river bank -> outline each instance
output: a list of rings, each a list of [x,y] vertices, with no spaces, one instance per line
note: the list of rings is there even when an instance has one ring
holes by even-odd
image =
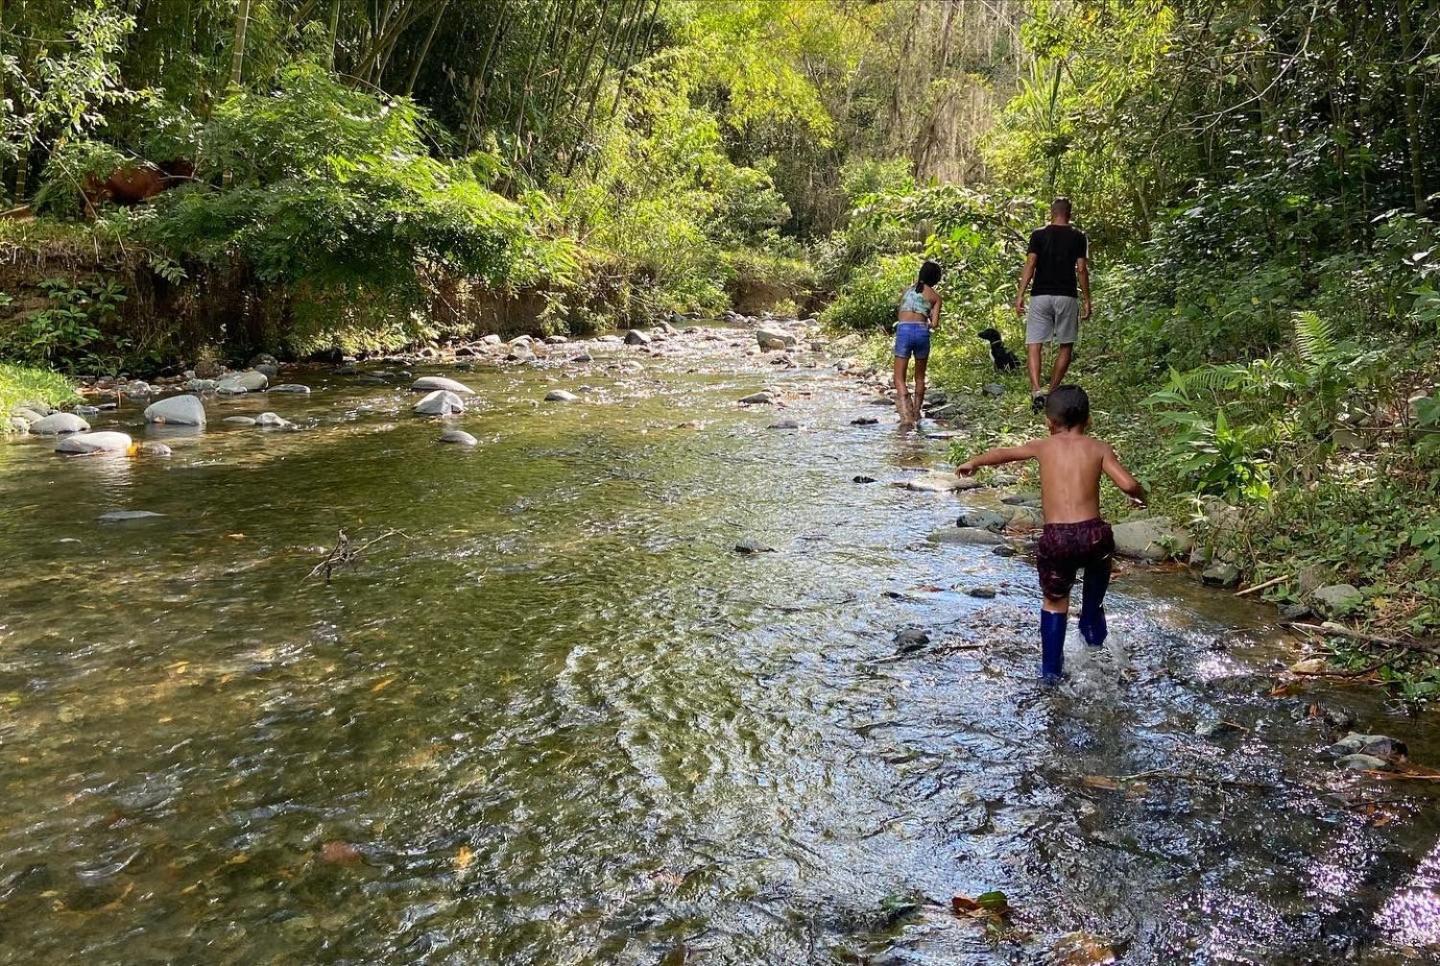
[[[6,945],[53,961],[214,956],[319,960],[460,955],[503,961],[819,961],[996,962],[1087,946],[1145,963],[1224,956],[1418,963],[1435,949],[1432,786],[1338,768],[1331,747],[1351,729],[1406,741],[1411,761],[1440,762],[1440,741],[1429,721],[1396,715],[1377,692],[1287,675],[1295,645],[1274,629],[1272,611],[1159,569],[1124,567],[1114,583],[1111,644],[1097,655],[1070,641],[1071,680],[1055,694],[1035,684],[1033,566],[983,544],[945,540],[963,509],[998,508],[1024,481],[958,494],[903,487],[944,466],[955,425],[904,435],[846,347],[788,324],[795,348],[762,352],[754,330],[705,325],[641,343],[556,343],[544,359],[506,361],[498,349],[464,369],[431,361],[280,367],[279,378],[311,393],[206,395],[204,431],[144,424],[144,402],[122,397],[93,426],[169,445],[171,457],[61,459],[36,438],[0,447],[6,613],[0,674],[11,810],[0,828]],[[453,378],[472,390],[459,417],[437,421],[413,413],[423,377]],[[391,532],[328,582],[306,576],[334,546],[338,528],[358,547]],[[1007,916],[956,917],[946,905],[996,889],[1006,895]],[[267,411],[291,424],[280,431],[226,421]],[[475,447],[440,444],[446,428],[473,435]],[[117,510],[156,515],[101,523]],[[737,554],[747,540],[774,552]]]

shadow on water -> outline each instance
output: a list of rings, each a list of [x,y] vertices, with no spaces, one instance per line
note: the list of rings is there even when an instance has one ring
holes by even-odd
[[[831,370],[763,371],[732,356],[681,354],[627,372],[606,366],[618,351],[583,369],[467,372],[478,404],[455,423],[481,440],[475,450],[436,445],[437,423],[411,416],[403,375],[377,386],[309,372],[313,395],[214,400],[206,432],[167,438],[169,460],[59,459],[34,440],[0,446],[0,735],[6,808],[0,820],[0,956],[10,961],[934,962],[1042,961],[1060,936],[1084,929],[1138,962],[1424,962],[1440,948],[1440,821],[1427,790],[1335,771],[1318,753],[1336,736],[1324,710],[1407,740],[1417,761],[1440,761],[1433,725],[1396,716],[1370,691],[1317,686],[1273,697],[1274,669],[1288,657],[1262,608],[1200,589],[1183,576],[1122,572],[1113,590],[1111,643],[1095,653],[1070,640],[1071,679],[1053,694],[1034,683],[1036,594],[1027,562],[923,539],[954,519],[957,499],[850,482],[857,473],[885,481],[939,462],[945,444],[850,420],[882,411]],[[331,584],[303,579],[343,528],[358,542],[397,530]],[[1002,888],[1015,914],[999,934],[930,904]],[[767,430],[776,412],[732,401],[767,384],[780,388],[801,431]],[[271,408],[300,428],[271,433],[221,421]],[[892,636],[912,626],[930,634],[929,648],[899,657]],[[102,512],[148,509],[161,517],[102,525]],[[748,534],[778,550],[745,558],[731,548]],[[103,421],[144,436],[133,405]],[[581,395],[573,406],[537,402],[553,386]],[[965,593],[981,582],[998,591],[989,601]]]

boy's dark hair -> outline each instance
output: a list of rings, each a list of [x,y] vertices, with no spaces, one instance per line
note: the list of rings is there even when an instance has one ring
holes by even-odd
[[[1045,410],[1047,418],[1062,428],[1068,429],[1086,425],[1090,417],[1090,403],[1087,393],[1078,385],[1066,384],[1058,387],[1047,396]]]
[[[1072,204],[1069,198],[1060,195],[1053,200],[1050,209],[1052,216],[1056,215],[1060,215],[1069,220],[1072,215]]]
[[[941,266],[936,262],[927,260],[920,269],[915,287],[915,292],[922,292],[925,285],[933,287],[940,282],[942,275]]]

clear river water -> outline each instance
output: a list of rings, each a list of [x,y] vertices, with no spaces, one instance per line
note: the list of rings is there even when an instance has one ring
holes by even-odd
[[[786,370],[740,351],[746,333],[677,336],[650,351],[605,344],[592,364],[448,369],[369,364],[382,383],[315,369],[285,372],[313,394],[207,400],[211,427],[198,434],[146,430],[135,402],[91,421],[171,444],[171,458],[60,458],[40,439],[0,442],[0,961],[19,963],[1090,963],[1440,962],[1440,819],[1435,786],[1341,772],[1319,753],[1337,737],[1326,714],[1408,741],[1415,761],[1440,763],[1434,716],[1407,717],[1378,691],[1337,683],[1281,683],[1295,647],[1273,628],[1274,608],[1201,587],[1186,574],[1126,568],[1113,584],[1110,644],[1097,654],[1070,640],[1071,679],[1055,692],[1037,684],[1035,571],[1027,559],[925,538],[999,493],[925,494],[886,484],[943,462],[948,443],[898,429],[868,388],[821,356]],[[477,390],[470,412],[450,422],[480,439],[473,449],[438,444],[439,423],[411,414],[410,375],[455,375]],[[357,545],[389,533],[331,581],[306,577],[344,529]],[[1002,889],[1012,912],[1005,922],[952,915],[950,899]],[[268,409],[297,423],[296,432],[266,432],[220,420]],[[928,647],[900,654],[893,639],[908,628],[927,632]],[[124,524],[98,521],[114,509],[162,514]],[[767,386],[784,408],[735,404]],[[578,392],[575,404],[541,402],[551,387]],[[749,556],[733,549],[748,536],[776,549]],[[801,429],[767,429],[780,414]]]

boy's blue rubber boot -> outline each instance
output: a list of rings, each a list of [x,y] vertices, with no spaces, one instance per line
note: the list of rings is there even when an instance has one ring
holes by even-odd
[[[1040,623],[1042,652],[1041,659],[1041,676],[1043,681],[1048,684],[1058,683],[1062,676],[1064,661],[1063,647],[1068,617],[1067,613],[1042,610]]]
[[[1085,567],[1082,603],[1078,627],[1083,638],[1089,646],[1098,647],[1103,645],[1108,635],[1108,631],[1103,603],[1110,579],[1110,560],[1105,560]]]

